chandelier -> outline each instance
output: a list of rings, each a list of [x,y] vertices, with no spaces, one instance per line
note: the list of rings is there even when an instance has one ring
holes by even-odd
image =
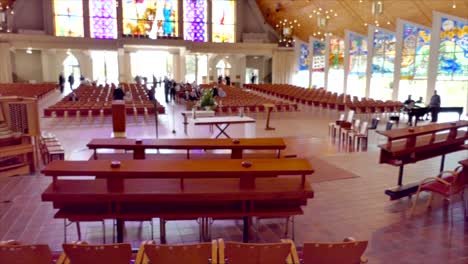
[[[294,30],[300,27],[300,22],[299,24],[297,20],[289,20],[285,18],[278,23],[276,25],[276,30],[278,31],[279,35],[278,45],[282,47],[293,47],[295,41],[293,37],[294,35]]]
[[[316,18],[317,22],[317,28],[313,33],[312,31],[312,36],[323,41],[327,35],[331,36],[333,34],[329,32],[328,31],[328,26],[330,21],[333,18],[338,16],[338,13],[336,12],[332,9],[323,9],[319,7],[318,9],[314,9],[310,15],[309,16],[310,19]]]
[[[8,32],[12,31],[8,28],[8,20],[14,15],[13,6],[15,0],[0,0],[0,32]]]

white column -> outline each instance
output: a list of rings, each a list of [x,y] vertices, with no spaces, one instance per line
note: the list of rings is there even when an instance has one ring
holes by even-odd
[[[396,33],[396,51],[394,63],[394,78],[392,96],[392,100],[397,101],[398,99],[399,90],[399,86],[401,74],[402,51],[403,49],[403,21],[399,19],[397,19],[396,28],[397,26]]]
[[[433,12],[433,19],[431,35],[430,48],[430,52],[428,74],[427,87],[426,98],[426,102],[429,103],[429,100],[432,96],[435,89],[436,84],[438,67],[439,55],[440,38],[441,18],[441,13]]]
[[[8,83],[12,82],[12,67],[11,63],[10,44],[8,43],[0,43],[0,83]]]
[[[312,64],[313,66],[313,45],[314,39],[311,35],[309,38],[309,86],[307,87],[311,88],[312,87],[313,69]]]
[[[185,81],[186,71],[186,63],[185,56],[186,52],[185,49],[181,49],[179,53],[179,73],[181,80],[185,82],[186,80]],[[195,66],[198,67],[198,65]]]
[[[330,37],[331,36],[327,35],[325,41],[325,48],[326,52],[325,53],[325,61],[324,78],[324,86],[327,91],[328,91],[328,79],[329,67],[330,49]]]
[[[124,50],[125,49],[118,49],[119,79],[120,82],[132,82],[133,80],[132,74],[131,71],[131,63],[130,54],[129,52]]]
[[[372,62],[374,50],[374,44],[373,46],[374,40],[374,34],[375,28],[369,24],[368,29],[368,46],[367,44],[368,50],[367,62],[366,73],[366,84],[365,97],[369,99],[370,93],[370,87],[372,75]]]
[[[349,59],[350,55],[349,51],[351,47],[350,46],[350,40],[349,36],[350,32],[347,30],[345,30],[345,35],[344,42],[345,40],[344,61],[344,69],[343,94],[347,95],[347,82],[349,73],[350,63]]]
[[[239,87],[243,87],[246,69],[246,55],[238,55],[239,57],[237,60],[238,64],[236,68],[238,69],[235,76],[231,76],[231,80],[232,80],[240,85]]]

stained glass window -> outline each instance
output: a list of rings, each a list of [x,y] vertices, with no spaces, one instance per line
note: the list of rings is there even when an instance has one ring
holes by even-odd
[[[344,40],[335,37],[331,37],[330,40],[329,62],[329,67],[331,68],[338,69],[342,69],[344,64]]]
[[[368,49],[367,45],[368,43],[367,38],[361,35],[356,34],[352,32],[349,32],[349,64],[347,84],[347,94],[352,96],[365,97],[366,85],[366,73],[367,65]]]
[[[468,24],[458,21],[446,18],[442,18],[441,25],[439,54],[438,77],[439,80],[468,80]]]
[[[369,97],[379,100],[391,100],[393,94],[394,68],[396,38],[394,33],[387,32],[375,29],[374,34],[374,39],[373,46],[374,52],[372,60],[372,76]]]
[[[395,49],[395,45],[396,41],[395,34],[386,32],[379,30],[375,30],[374,35],[374,55],[372,63],[372,73],[374,74],[379,73],[383,75],[393,75],[394,69]]]
[[[325,71],[325,58],[326,46],[324,42],[316,40],[315,39],[312,43],[312,52],[313,50],[312,59],[312,81],[311,83],[313,88],[321,88],[325,86],[324,82],[325,80],[324,69]]]
[[[200,42],[207,41],[207,25],[206,27],[207,19],[207,0],[184,0],[184,39],[189,40]]]
[[[178,0],[122,0],[123,16],[123,31],[125,35],[139,36],[148,37],[152,39],[163,37],[178,37]]]
[[[91,37],[94,38],[113,39],[117,38],[116,4],[116,0],[89,0],[90,25],[90,29]]]
[[[402,51],[401,74],[401,79],[427,79],[428,66],[429,62],[430,46],[430,34],[431,34],[429,29],[423,28],[410,24],[403,24],[403,42]]]
[[[212,23],[213,21],[212,30],[212,42],[235,42],[235,0],[212,0]]]
[[[350,60],[349,69],[349,75],[355,75],[362,76],[366,75],[367,61],[367,56],[368,52],[367,47],[367,39],[360,35],[350,32],[349,37],[349,48],[350,46],[349,53],[349,62]]]
[[[78,37],[84,37],[83,12],[83,5],[82,0],[54,0],[53,4],[54,4],[55,30],[55,36]]]
[[[313,41],[313,56],[312,67],[313,71],[324,71],[325,65],[325,49],[326,47],[324,42],[318,41]]]
[[[309,57],[309,47],[307,43],[301,43],[299,46],[299,71],[308,71],[309,69],[309,62],[310,64]]]

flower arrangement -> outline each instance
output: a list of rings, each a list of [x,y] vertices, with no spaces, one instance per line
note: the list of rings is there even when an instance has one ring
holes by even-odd
[[[213,90],[211,89],[207,91],[206,91],[200,99],[200,100],[199,104],[201,108],[208,110],[212,110],[216,107],[216,103],[213,94]]]

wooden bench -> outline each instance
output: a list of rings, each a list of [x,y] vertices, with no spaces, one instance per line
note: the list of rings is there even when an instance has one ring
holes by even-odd
[[[423,126],[390,130],[386,131],[376,131],[388,138],[388,143],[379,146],[381,150],[379,162],[399,167],[398,187],[386,190],[385,193],[390,196],[391,200],[397,199],[411,195],[417,191],[418,183],[411,183],[404,186],[402,182],[404,165],[439,156],[442,156],[440,171],[443,171],[445,155],[454,152],[468,149],[464,142],[468,139],[468,133],[464,128],[468,127],[468,120],[448,123],[434,124]]]
[[[304,176],[314,172],[308,161],[303,159],[251,159],[252,166],[247,168],[238,160],[122,160],[119,168],[111,168],[110,161],[102,160],[80,161],[53,161],[43,171],[44,175],[53,177],[53,182],[42,194],[42,201],[52,201],[54,207],[59,209],[55,217],[60,218],[79,217],[80,214],[91,217],[97,215],[107,218],[111,216],[117,220],[117,242],[123,241],[123,224],[125,220],[135,220],[160,218],[161,242],[165,243],[165,220],[172,220],[206,218],[242,218],[244,222],[244,241],[248,241],[248,226],[249,218],[254,216],[269,217],[284,217],[302,214],[301,206],[306,204],[307,200],[313,197],[313,191]],[[58,176],[88,176],[95,175],[96,180],[70,180],[58,179]],[[96,211],[97,206],[102,208]]]
[[[87,144],[88,148],[94,150],[93,158],[98,159],[97,152],[98,149],[114,149],[133,150],[133,159],[146,159],[145,149],[161,149],[186,150],[187,159],[190,159],[190,151],[196,149],[212,150],[223,149],[231,150],[231,159],[241,159],[244,150],[277,150],[277,157],[280,157],[280,151],[286,149],[286,144],[282,138],[245,138],[236,140],[226,139],[211,139],[207,138],[191,139],[142,139],[140,144],[136,139],[120,138],[105,138],[101,139],[93,139]]]

